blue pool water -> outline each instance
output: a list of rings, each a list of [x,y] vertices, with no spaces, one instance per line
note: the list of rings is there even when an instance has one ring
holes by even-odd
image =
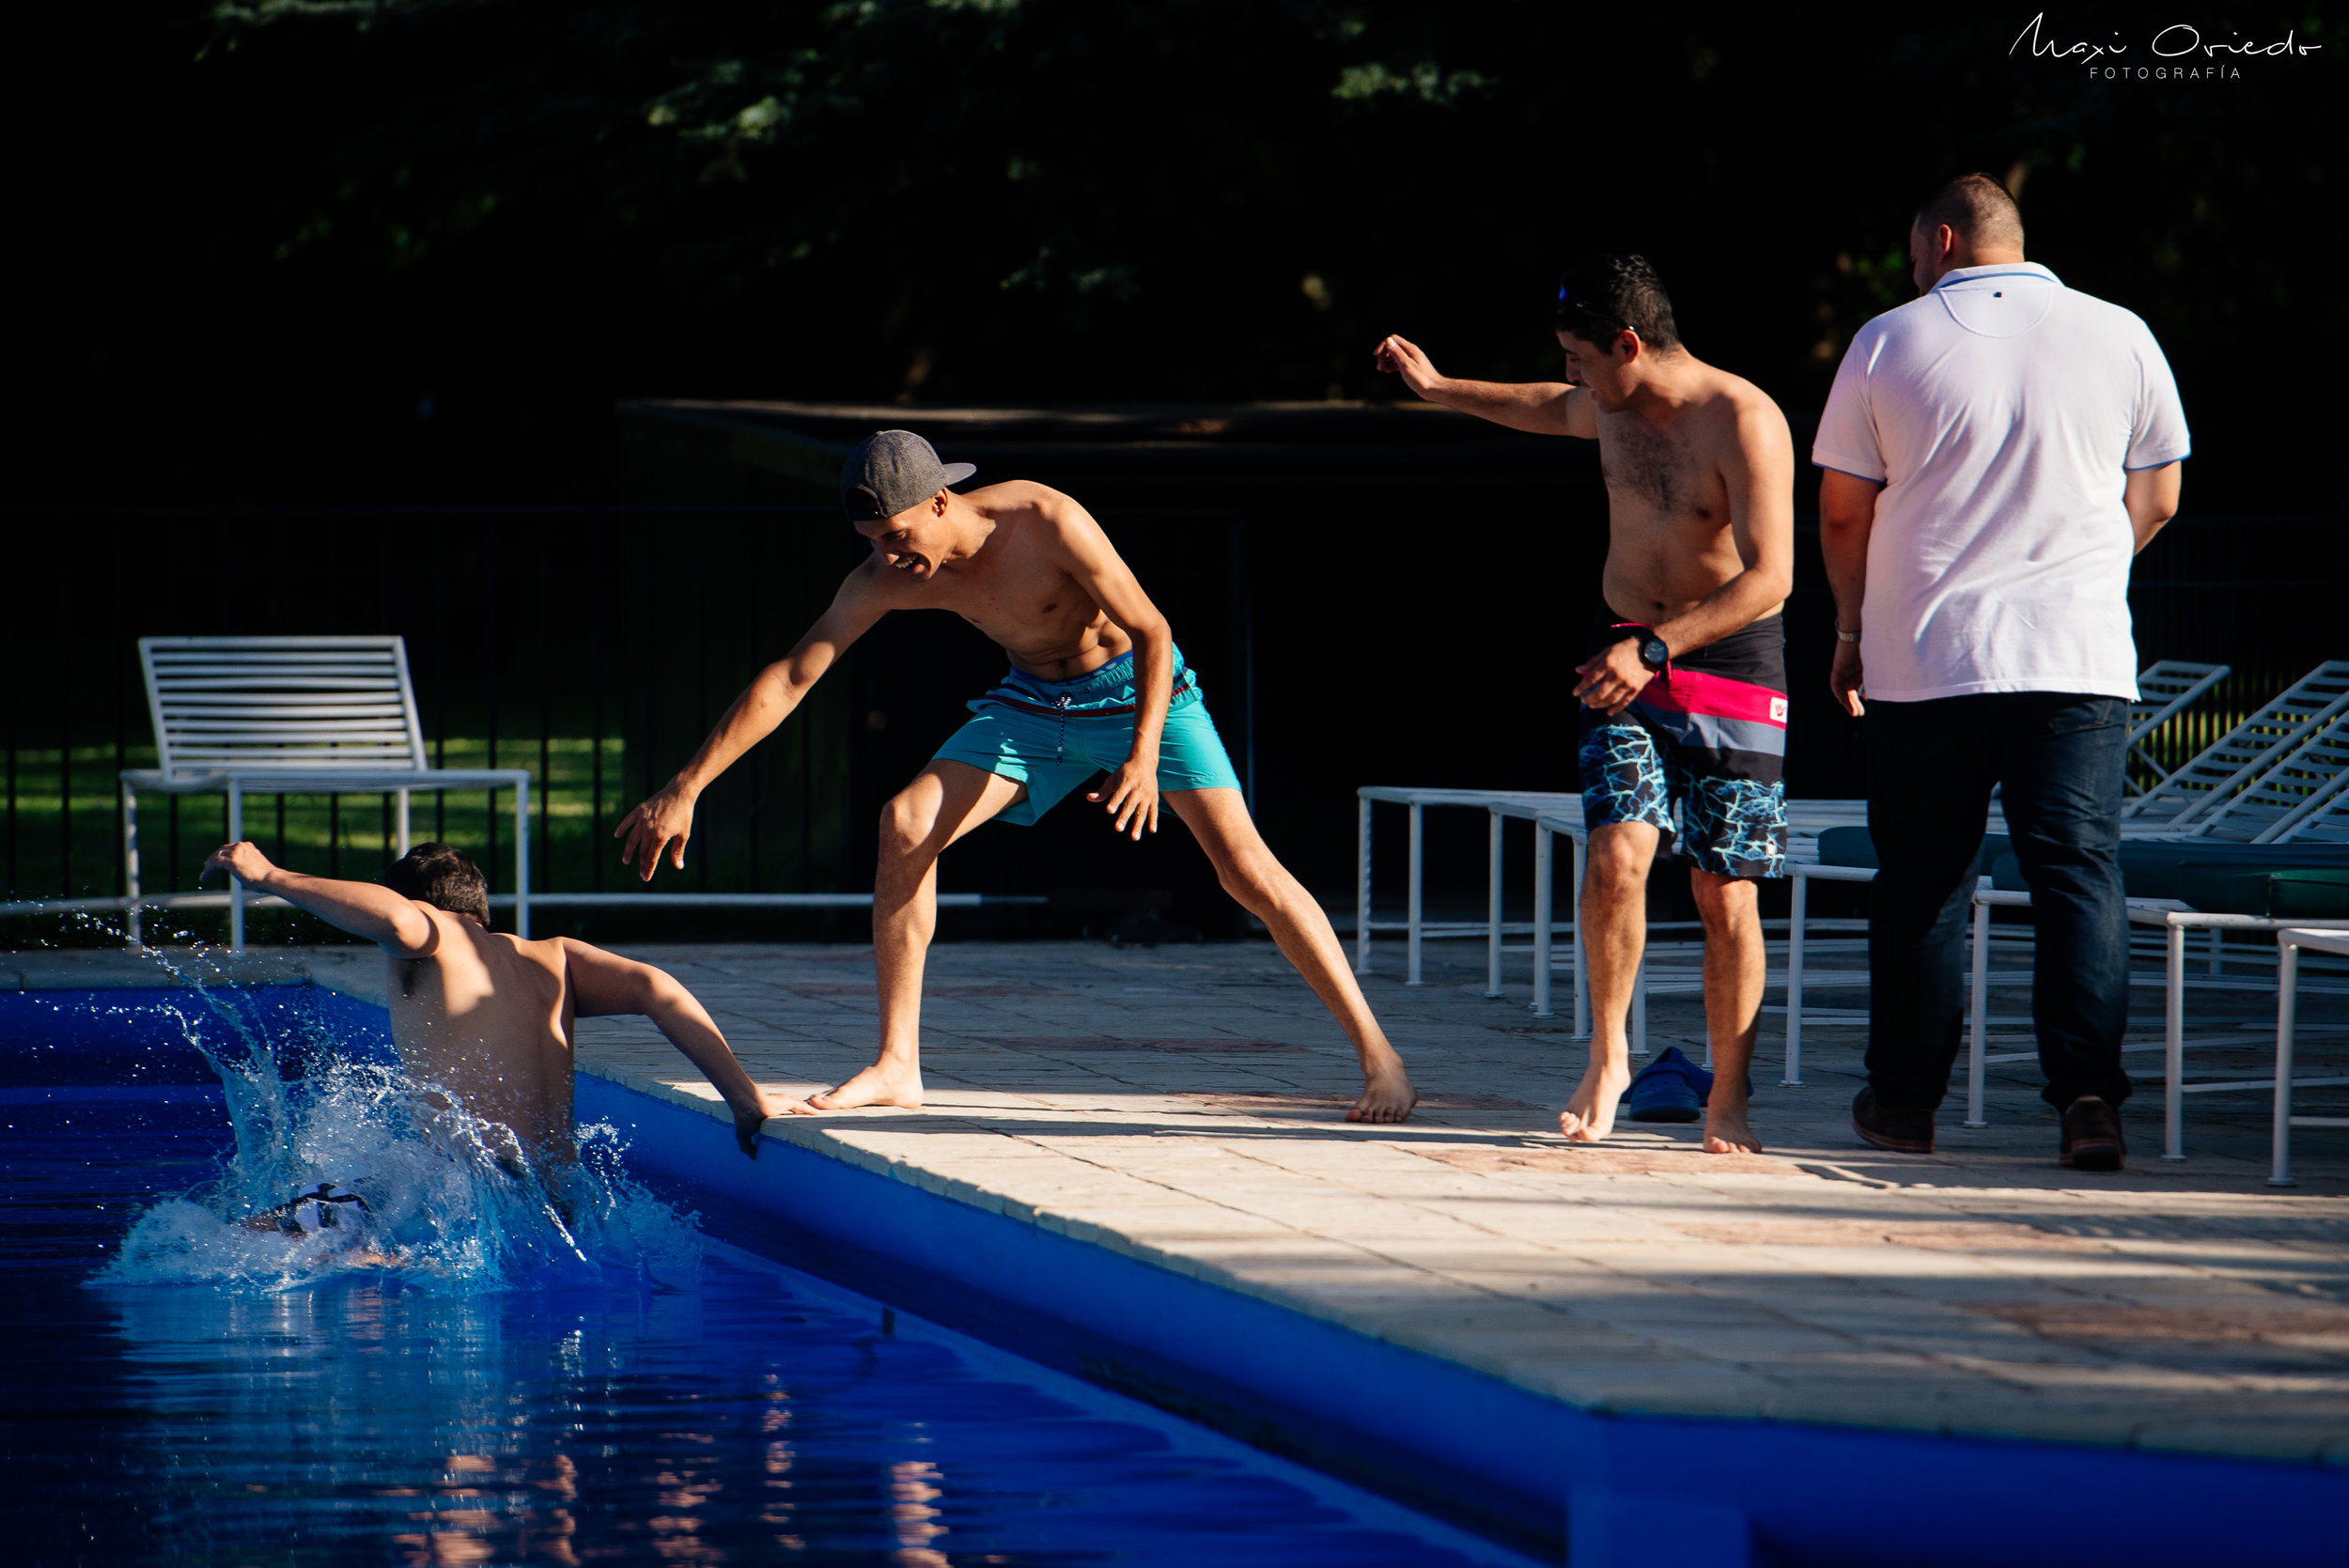
[[[419,1122],[366,1027],[319,993],[283,989],[237,999],[238,1021],[174,995],[3,1000],[0,1017],[0,1327],[12,1357],[0,1388],[0,1491],[13,1523],[8,1559],[39,1563],[858,1562],[926,1568],[960,1564],[1434,1564],[1517,1560],[1436,1524],[704,1237],[609,1160],[553,1208],[448,1126]],[[430,1188],[344,1234],[255,1231],[232,1222],[288,1183]]]

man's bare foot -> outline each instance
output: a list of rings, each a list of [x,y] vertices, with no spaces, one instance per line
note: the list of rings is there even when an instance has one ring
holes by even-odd
[[[872,1064],[841,1085],[808,1097],[808,1106],[817,1111],[837,1110],[879,1105],[917,1109],[923,1104],[923,1084],[917,1064],[884,1060]]]
[[[1627,1065],[1611,1066],[1594,1062],[1559,1118],[1561,1132],[1571,1141],[1595,1142],[1611,1133],[1619,1101],[1628,1087],[1632,1077]]]
[[[1346,1113],[1346,1121],[1357,1123],[1399,1123],[1407,1119],[1419,1098],[1398,1059],[1392,1065],[1377,1068],[1367,1075],[1364,1092]]]
[[[1763,1145],[1748,1126],[1748,1108],[1741,1096],[1737,1103],[1730,1104],[1718,1079],[1715,1093],[1708,1104],[1703,1151],[1712,1154],[1746,1153],[1759,1154],[1764,1152]]]

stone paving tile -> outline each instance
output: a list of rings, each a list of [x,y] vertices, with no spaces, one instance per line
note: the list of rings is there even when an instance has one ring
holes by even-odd
[[[1695,1126],[1631,1126],[1597,1149],[1566,1145],[1553,1117],[1584,1064],[1566,1022],[1528,1014],[1526,958],[1512,953],[1506,1000],[1485,999],[1483,944],[1429,943],[1426,986],[1399,986],[1397,953],[1382,943],[1364,989],[1412,1068],[1423,1109],[1401,1127],[1343,1123],[1359,1083],[1344,1036],[1268,943],[1120,952],[1089,944],[941,944],[930,956],[925,1109],[780,1119],[769,1134],[1064,1234],[1136,1255],[1593,1408],[1800,1421],[2349,1464],[2349,1137],[2311,1128],[2295,1139],[2296,1190],[2265,1188],[2266,1106],[2260,1094],[2189,1099],[2186,1163],[2160,1162],[2158,1079],[2128,1108],[2133,1168],[2114,1177],[2063,1172],[2030,1061],[1992,1066],[1984,1129],[1959,1128],[1963,1089],[1944,1110],[1937,1155],[1897,1157],[1858,1144],[1847,1126],[1864,1032],[1819,1021],[1806,1028],[1803,1087],[1779,1085],[1783,1022],[1766,1014],[1753,1114],[1769,1154],[1726,1159],[1701,1155]],[[796,1095],[842,1079],[871,1057],[875,1007],[869,949],[728,944],[630,950],[695,987],[761,1083]],[[596,1019],[577,1032],[582,1066],[720,1114],[708,1085],[642,1020]],[[0,955],[0,984],[150,985],[154,966],[115,955]],[[381,1000],[382,969],[360,950],[333,948],[244,960],[257,976],[312,979]],[[1650,998],[1650,1044],[1703,1051],[1699,998],[1659,991]],[[2257,999],[2190,1004],[2257,1037]],[[2188,1059],[2248,1073],[2265,1064],[2257,1043]],[[2349,1077],[2349,1042],[2317,1044],[2307,1066]],[[2321,998],[2308,1004],[2318,1025],[2349,1023],[2349,1009]],[[2349,1092],[2313,1091],[2307,1110],[2349,1110]],[[1814,972],[1860,963],[1845,951],[1813,953]],[[2025,1013],[2023,993],[2001,988],[1994,1014]],[[2158,1073],[2159,1052],[2127,1058],[2139,1074]],[[1825,999],[1864,1007],[1864,990]]]

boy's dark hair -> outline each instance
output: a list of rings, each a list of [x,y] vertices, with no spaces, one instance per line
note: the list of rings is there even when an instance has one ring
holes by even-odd
[[[1601,345],[1611,344],[1623,329],[1631,329],[1651,350],[1670,350],[1681,347],[1670,302],[1657,271],[1642,255],[1622,254],[1579,262],[1564,270],[1554,308],[1556,325],[1570,334]]]
[[[441,843],[428,843],[414,846],[408,855],[389,868],[381,884],[401,896],[455,914],[470,916],[486,928],[489,924],[489,897],[487,878],[475,863],[455,846]]]

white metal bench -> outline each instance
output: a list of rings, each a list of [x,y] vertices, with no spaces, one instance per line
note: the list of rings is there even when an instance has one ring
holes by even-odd
[[[529,937],[529,771],[521,768],[443,769],[430,767],[400,636],[284,637],[142,638],[139,644],[160,767],[121,772],[128,939],[137,943],[141,888],[136,811],[138,792],[226,795],[229,840],[242,838],[242,800],[247,793],[395,794],[397,854],[409,852],[411,791],[459,788],[514,790],[515,934]],[[243,947],[245,893],[232,877],[228,901],[231,949]]]
[[[2349,1127],[2349,1118],[2296,1115],[2292,1110],[2292,1093],[2298,1088],[2337,1087],[2349,1081],[2340,1078],[2295,1079],[2297,998],[2300,992],[2299,965],[2302,952],[2349,958],[2349,930],[2316,928],[2304,924],[2277,931],[2279,947],[2279,1017],[2274,1080],[2271,1187],[2296,1186],[2290,1170],[2291,1129],[2295,1126]]]

